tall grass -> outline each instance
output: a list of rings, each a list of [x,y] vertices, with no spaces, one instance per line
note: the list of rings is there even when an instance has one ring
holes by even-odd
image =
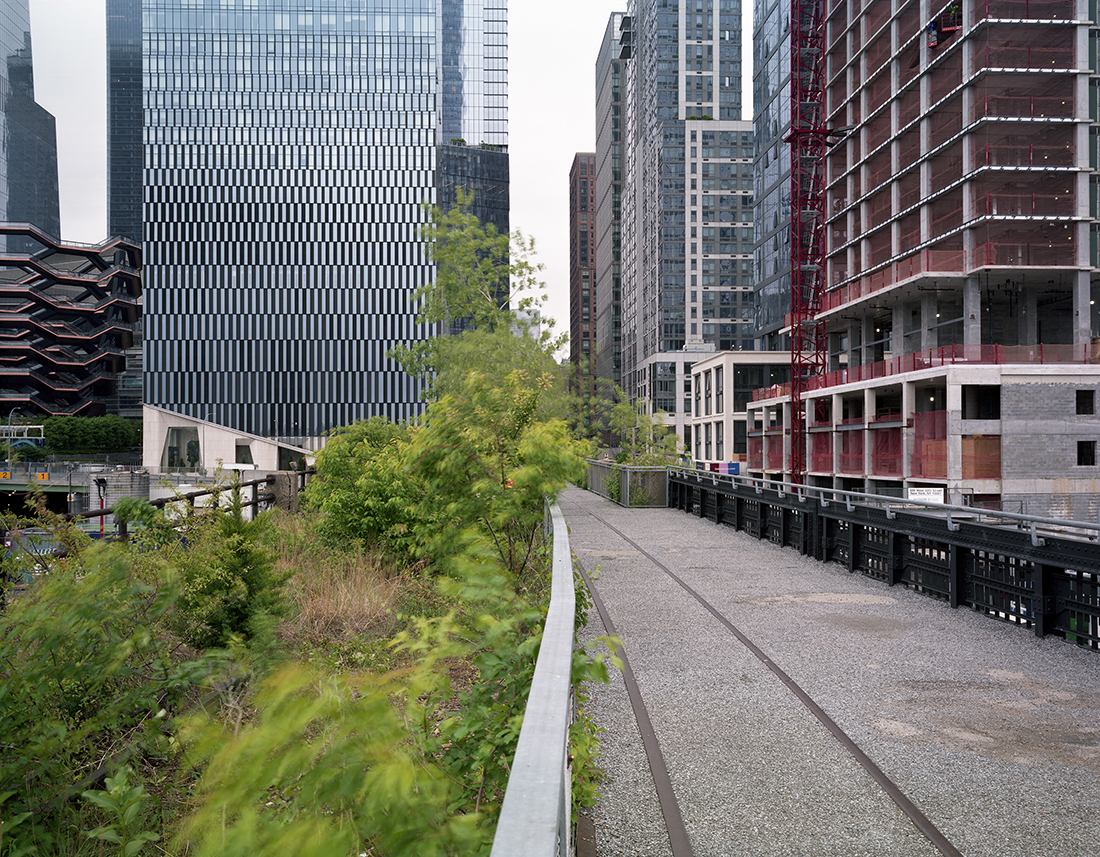
[[[275,518],[268,535],[277,557],[277,570],[294,572],[285,592],[294,607],[280,627],[280,635],[287,639],[308,643],[342,643],[365,637],[388,637],[396,631],[398,606],[402,596],[404,575],[399,567],[379,551],[354,544],[334,548],[326,545],[319,539],[309,518],[280,515]]]

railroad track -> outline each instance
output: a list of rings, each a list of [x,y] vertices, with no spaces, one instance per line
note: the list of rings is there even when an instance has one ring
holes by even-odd
[[[718,609],[658,559],[600,515],[579,504],[570,503],[573,508],[594,518],[629,544],[692,598],[780,681],[806,710],[810,712],[910,821],[915,828],[945,857],[962,857],[962,853],[856,743],[767,653],[736,626]],[[691,857],[694,853],[662,751],[627,654],[620,646],[615,653],[621,659],[624,681],[652,774],[673,857]],[[595,583],[590,569],[577,559],[578,566],[607,633],[617,639],[619,634]]]

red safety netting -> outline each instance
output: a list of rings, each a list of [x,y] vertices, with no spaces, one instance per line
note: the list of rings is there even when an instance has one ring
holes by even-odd
[[[879,476],[902,476],[903,453],[902,432],[901,427],[875,429],[872,433],[872,474]]]
[[[1017,72],[1013,74],[990,73],[979,79],[972,96],[970,121],[976,121],[983,117],[1056,118],[1072,118],[1075,114],[1076,97],[1075,74],[1022,74]]]
[[[975,167],[986,165],[997,166],[1073,166],[1076,162],[1076,138],[1074,125],[1052,125],[1048,123],[985,123],[970,136],[972,148],[972,162]]]
[[[748,468],[752,470],[761,470],[763,467],[763,436],[748,436],[748,445],[747,457],[748,461]]]
[[[947,411],[942,410],[914,414],[914,442],[911,473],[912,477],[947,478]]]
[[[810,461],[810,470],[817,472],[831,472],[833,468],[833,432],[817,432],[810,435],[811,448]]]
[[[1063,26],[1023,27],[1012,24],[995,24],[980,29],[974,34],[971,44],[971,66],[973,74],[984,69],[1071,70],[1076,69],[1075,48],[1076,26],[1069,24]]]
[[[768,435],[766,439],[767,461],[767,469],[772,470],[780,470],[784,469],[784,437],[782,434]]]
[[[864,475],[864,463],[863,430],[848,430],[840,433],[841,441],[840,463],[839,472],[847,474]]]
[[[1039,20],[1072,20],[1075,16],[1075,3],[1071,0],[975,0],[971,6],[971,23],[975,24],[982,20],[989,18]]]

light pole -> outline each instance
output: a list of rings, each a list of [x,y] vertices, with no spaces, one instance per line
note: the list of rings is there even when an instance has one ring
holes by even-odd
[[[10,466],[11,463],[13,443],[13,430],[12,423],[14,414],[20,410],[17,406],[9,411],[9,420],[7,430],[7,460]]]
[[[205,424],[212,418],[213,414],[211,411],[204,419],[202,425],[202,432],[200,456],[200,465],[202,469],[202,474],[205,478],[206,473],[205,462],[206,455],[205,440]]]
[[[104,502],[107,489],[107,479],[104,477],[95,477],[94,479],[98,492],[100,503],[100,511],[102,512],[104,508]],[[104,517],[101,513],[100,518],[100,540],[102,541],[104,537]]]

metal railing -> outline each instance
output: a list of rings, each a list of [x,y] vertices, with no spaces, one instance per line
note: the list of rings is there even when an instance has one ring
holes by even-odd
[[[587,489],[625,507],[642,508],[646,507],[661,508],[668,506],[668,466],[634,466],[622,465],[608,460],[588,459]]]
[[[1055,634],[1085,648],[1100,650],[1100,523],[1043,517],[1005,511],[799,485],[673,468],[669,476],[670,506],[705,517],[821,560],[840,562],[851,570],[943,600],[953,607],[968,606],[991,617],[1033,629],[1037,636]]]
[[[571,807],[571,779],[568,761],[568,731],[572,713],[571,669],[574,642],[575,598],[572,560],[566,523],[559,507],[555,502],[548,510],[548,521],[552,530],[553,548],[551,598],[529,696],[493,843],[491,857],[567,857],[572,854]]]
[[[195,502],[201,498],[212,498],[204,509],[225,511],[220,497],[238,489],[241,493],[241,510],[253,510],[250,514],[272,508],[279,503],[276,487],[280,474],[273,473],[260,478],[214,485],[185,492],[180,492],[168,497],[151,500],[150,505],[163,511],[171,517],[181,517],[190,514],[203,505]],[[298,494],[305,489],[309,479],[317,472],[312,468],[302,471],[288,471],[281,474],[290,480],[287,486],[288,490]],[[114,505],[103,509],[68,513],[62,516],[66,520],[90,520],[98,518],[106,518],[115,514]],[[117,532],[113,534],[118,540],[127,541],[129,537],[127,521],[117,520]]]

